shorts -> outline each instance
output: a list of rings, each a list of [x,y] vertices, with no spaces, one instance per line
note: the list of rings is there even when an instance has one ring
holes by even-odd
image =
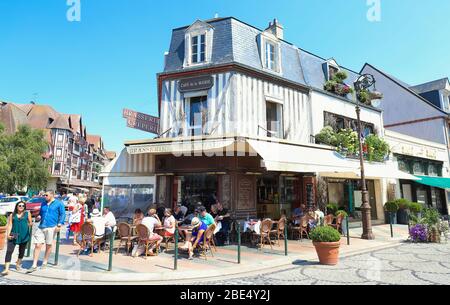
[[[149,240],[154,241],[161,241],[163,238],[159,235],[155,233],[153,233],[149,238]]]
[[[164,232],[164,237],[169,238],[174,236],[174,233],[171,233],[167,231]]]
[[[32,242],[34,244],[41,244],[52,245],[53,243],[54,238],[55,234],[55,227],[51,228],[43,228],[45,229],[37,228],[37,229],[33,235]]]

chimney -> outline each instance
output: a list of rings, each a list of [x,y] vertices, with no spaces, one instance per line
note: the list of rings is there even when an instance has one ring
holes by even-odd
[[[265,30],[270,32],[274,35],[279,39],[284,39],[284,27],[279,23],[277,19],[274,19],[272,23],[271,21],[269,24],[269,27]]]
[[[169,52],[167,50],[164,54],[164,70],[166,68],[168,56],[169,56]]]

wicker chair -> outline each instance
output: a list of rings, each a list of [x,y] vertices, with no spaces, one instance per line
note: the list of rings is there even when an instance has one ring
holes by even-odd
[[[165,251],[167,251],[169,246],[169,242],[171,242],[175,243],[175,232],[173,235],[168,237],[164,235],[163,237],[163,241],[165,244]],[[175,228],[178,228],[178,223],[179,222],[175,221]],[[176,230],[175,231],[176,233]]]
[[[285,238],[285,227],[287,223],[287,221],[286,217],[282,217],[277,223],[277,227],[275,230],[271,230],[270,232],[271,236],[272,234],[275,235],[276,238],[278,243],[278,246],[280,246],[280,237]]]
[[[324,217],[324,226],[332,226],[334,218],[335,217],[331,214],[330,214]]]
[[[144,245],[145,249],[145,258],[147,258],[148,254],[149,247],[155,245],[156,245],[156,241],[152,240],[150,240],[149,235],[149,231],[147,227],[144,225],[140,224],[136,226],[136,230],[138,242],[138,248],[140,245]],[[156,249],[156,255],[158,255],[158,249]]]
[[[204,255],[206,261],[207,257],[206,252],[207,251],[209,250],[213,258],[214,256],[211,246],[212,245],[216,251],[213,239],[214,239],[214,232],[216,228],[216,224],[211,224],[204,233],[203,242],[198,242],[197,246],[202,254]]]
[[[346,217],[341,214],[336,217],[336,224],[331,224],[331,226],[335,228],[340,232],[342,231],[342,224],[345,218]]]
[[[265,244],[265,241],[268,241],[271,248],[272,249],[273,249],[272,244],[270,238],[270,233],[272,228],[273,222],[271,219],[266,219],[261,222],[260,233],[258,237],[258,238],[260,241],[260,250],[261,248],[261,251]],[[254,235],[257,235],[255,232]]]
[[[305,233],[307,237],[309,240],[308,228],[309,220],[311,219],[310,216],[306,215],[307,216],[303,216],[300,220],[299,226],[297,227],[292,227],[292,239],[294,236],[294,232],[298,232],[300,240],[302,241],[303,240],[303,236]]]
[[[132,236],[132,231],[131,226],[127,223],[119,223],[118,228],[120,239],[120,241],[118,247],[116,251],[116,255],[118,253],[122,245],[123,242],[127,253],[128,254],[130,254],[128,250],[132,244],[133,241],[137,239],[137,236]]]
[[[85,222],[81,227],[81,235],[82,239],[80,244],[80,248],[77,254],[77,257],[89,244],[91,248],[91,252],[89,256],[93,256],[94,249],[94,245],[97,244],[99,252],[101,252],[101,250],[100,243],[105,239],[102,237],[100,238],[95,236],[95,228],[91,223]]]

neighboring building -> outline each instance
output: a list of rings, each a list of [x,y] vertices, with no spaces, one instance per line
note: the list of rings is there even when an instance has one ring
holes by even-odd
[[[93,192],[101,187],[98,180],[98,174],[103,166],[107,163],[107,159],[101,138],[99,136],[95,136],[89,139],[84,126],[80,115],[59,113],[50,106],[46,105],[39,105],[34,103],[26,104],[8,103],[2,102],[0,110],[0,117],[1,121],[6,127],[7,132],[11,133],[16,132],[19,125],[26,124],[33,128],[43,130],[47,141],[49,145],[47,156],[51,161],[49,170],[51,175],[47,189],[56,190],[60,192],[69,192],[76,191]]]
[[[279,218],[281,214],[290,215],[292,210],[303,203],[312,208],[316,203],[318,178],[325,179],[327,197],[331,197],[351,211],[354,218],[359,219],[358,197],[360,186],[358,180],[359,162],[338,155],[332,147],[315,144],[314,135],[331,122],[342,122],[342,127],[356,128],[355,102],[350,95],[338,96],[324,90],[324,83],[339,70],[347,71],[350,88],[359,74],[338,65],[334,59],[327,60],[303,50],[285,41],[282,27],[276,19],[263,31],[234,18],[219,18],[207,21],[196,21],[191,25],[173,30],[169,52],[165,56],[165,70],[158,75],[158,87],[160,123],[160,135],[157,139],[126,142],[129,156],[141,156],[142,161],[154,159],[154,163],[147,166],[147,175],[156,174],[156,202],[172,208],[177,204],[192,206],[200,202],[208,207],[218,199],[239,218],[252,217],[264,217]],[[373,219],[384,220],[383,204],[386,200],[386,186],[383,178],[402,174],[383,163],[375,165],[367,164],[368,181]],[[361,105],[361,117],[366,132],[384,136],[382,111],[369,106]]]
[[[448,194],[446,190],[450,189],[449,146],[449,116],[445,109],[446,107],[445,99],[433,98],[431,97],[447,97],[448,79],[429,83],[413,87],[395,78],[370,64],[366,64],[360,73],[369,73],[375,76],[377,89],[385,94],[380,105],[383,110],[384,126],[386,130],[386,139],[391,143],[395,161],[397,161],[400,170],[425,178],[414,181],[404,181],[400,180],[395,182],[396,186],[391,186],[391,189],[396,189],[396,197],[401,197],[422,203],[424,206],[437,207],[443,215],[448,214]]]
[[[448,113],[450,112],[450,83],[448,78],[441,79],[422,84],[410,87],[414,91],[421,96],[436,106]]]

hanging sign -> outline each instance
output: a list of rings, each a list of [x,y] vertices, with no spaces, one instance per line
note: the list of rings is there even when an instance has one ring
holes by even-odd
[[[144,131],[155,134],[159,134],[160,118],[156,117],[142,113],[127,109],[123,109],[123,118],[127,119],[127,127]]]

